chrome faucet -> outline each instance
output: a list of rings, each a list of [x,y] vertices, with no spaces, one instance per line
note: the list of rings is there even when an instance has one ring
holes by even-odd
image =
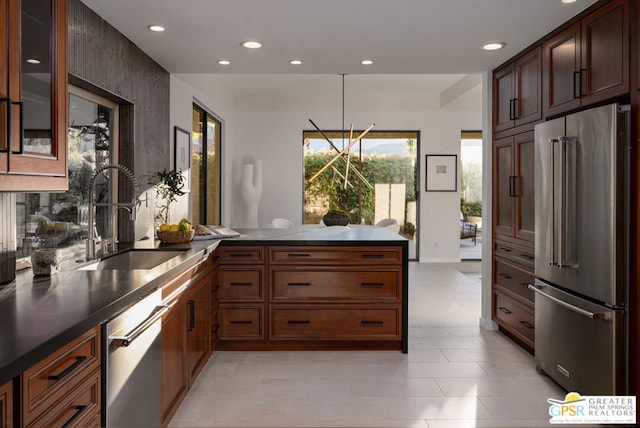
[[[136,217],[136,210],[138,186],[134,175],[129,169],[119,164],[104,164],[96,169],[92,175],[89,184],[90,191],[89,196],[89,232],[86,244],[86,260],[93,260],[96,256],[96,244],[100,239],[97,235],[95,224],[94,215],[95,208],[99,206],[105,206],[114,208],[112,212],[113,218],[112,223],[111,252],[116,252],[117,236],[115,217],[118,210],[124,209],[130,212],[130,221],[135,221]],[[128,179],[132,188],[131,202],[122,203],[116,202],[95,203],[95,181],[97,176],[109,169],[116,169],[123,173]],[[103,255],[110,251],[103,241],[103,247],[102,249]]]

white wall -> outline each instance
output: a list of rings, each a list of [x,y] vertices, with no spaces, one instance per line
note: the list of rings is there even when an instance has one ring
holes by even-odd
[[[223,157],[224,167],[223,223],[240,229],[244,204],[238,195],[240,170],[243,164],[260,159],[263,163],[263,189],[258,212],[258,225],[266,224],[276,217],[290,218],[294,223],[301,223],[303,196],[302,169],[302,131],[314,129],[307,119],[311,119],[322,129],[342,129],[342,90],[339,76],[329,75],[304,76],[304,85],[298,85],[300,77],[282,75],[265,79],[259,76],[208,76],[176,75],[171,78],[171,123],[190,130],[191,103],[195,97],[224,121]],[[459,262],[459,192],[443,193],[424,192],[424,154],[460,154],[460,131],[482,129],[482,95],[480,87],[476,87],[442,107],[440,94],[417,88],[399,91],[385,91],[387,79],[376,85],[376,76],[367,76],[358,83],[359,75],[345,78],[345,128],[353,124],[356,129],[364,129],[374,122],[376,130],[417,130],[421,131],[420,154],[420,260],[426,262]],[[359,93],[349,92],[352,83]],[[407,79],[395,75],[395,79]]]
[[[234,145],[226,142],[235,140],[234,134],[239,129],[234,120],[235,114],[232,106],[232,97],[223,86],[211,86],[208,93],[202,91],[193,85],[188,84],[172,75],[170,79],[170,141],[174,145],[174,125],[189,131],[192,131],[192,106],[194,101],[222,122],[222,136],[223,146],[221,155],[223,175],[229,170],[226,160],[234,157]],[[171,219],[191,218],[189,195],[185,195],[172,208]],[[231,182],[223,178],[221,190],[222,194],[222,215],[223,222],[227,223],[231,215],[231,208],[226,195],[231,194]],[[197,85],[198,78],[202,78],[206,76],[193,75],[192,78]],[[173,150],[172,151],[171,165],[174,165]],[[208,94],[213,92],[214,96]]]

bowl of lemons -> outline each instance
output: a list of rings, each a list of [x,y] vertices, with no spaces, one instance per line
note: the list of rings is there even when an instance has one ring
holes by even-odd
[[[166,243],[177,243],[188,242],[193,239],[195,232],[190,223],[187,219],[183,218],[176,224],[171,224],[165,223],[161,224],[157,231],[157,235],[161,242]]]

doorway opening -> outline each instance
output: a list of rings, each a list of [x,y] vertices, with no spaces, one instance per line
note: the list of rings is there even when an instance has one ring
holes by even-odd
[[[482,248],[482,166],[482,131],[461,131],[461,169],[460,178],[461,182],[460,199],[460,260],[481,260]]]

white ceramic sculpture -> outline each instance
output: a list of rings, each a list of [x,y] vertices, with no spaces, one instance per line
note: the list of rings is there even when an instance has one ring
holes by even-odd
[[[262,191],[262,160],[257,160],[252,164],[243,164],[240,194],[244,203],[243,211],[244,223],[242,227],[249,228],[258,228],[258,206]]]

